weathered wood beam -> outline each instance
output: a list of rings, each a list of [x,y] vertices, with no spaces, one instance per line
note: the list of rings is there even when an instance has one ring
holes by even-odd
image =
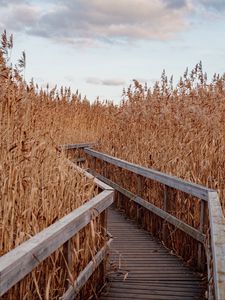
[[[180,230],[184,232],[196,240],[202,243],[206,242],[205,241],[205,235],[198,230],[187,224],[179,219],[149,202],[140,197],[125,189],[108,179],[98,174],[91,170],[88,171],[92,173],[92,174],[102,181],[109,185],[122,194],[135,202],[163,219],[167,222],[173,225]]]
[[[0,258],[0,297],[19,281],[22,279],[44,260],[89,223],[94,217],[100,214],[113,203],[113,196],[114,192],[111,190],[105,190],[80,207],[75,210],[56,222],[33,237],[20,245]]]
[[[100,180],[87,171],[78,166],[74,163],[68,159],[66,159],[66,162],[73,168],[77,171],[82,174],[86,177],[92,180],[93,180],[93,181],[97,186],[103,190],[113,190],[113,188]]]
[[[209,192],[209,200],[208,204],[209,210],[210,228],[211,238],[211,245],[213,261],[213,271],[215,298],[217,300],[225,300],[225,219],[222,210],[219,198],[217,192]]]
[[[213,190],[203,186],[185,181],[174,176],[169,175],[164,173],[137,165],[114,157],[97,151],[91,149],[85,148],[84,151],[87,154],[91,156],[102,160],[124,169],[130,171],[134,173],[156,181],[186,193],[194,196],[203,200],[208,201],[208,192]]]
[[[94,142],[89,142],[91,143],[85,143],[69,144],[61,145],[58,147],[65,150],[74,149],[79,149],[92,147],[98,144]]]

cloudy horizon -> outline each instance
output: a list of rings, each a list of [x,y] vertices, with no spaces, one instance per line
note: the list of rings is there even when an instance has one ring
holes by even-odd
[[[225,29],[225,1],[221,0],[151,0],[110,0],[106,1],[98,0],[67,0],[63,1],[41,0],[34,1],[30,0],[0,0],[0,32],[6,29],[9,34],[13,33],[15,42],[12,58],[15,62],[20,55],[21,51],[25,50],[27,58],[26,81],[32,78],[40,84],[46,83],[70,86],[74,92],[77,88],[83,94],[93,101],[98,96],[102,99],[113,99],[118,102],[124,88],[128,87],[133,78],[148,82],[150,86],[153,81],[159,79],[163,69],[170,75],[181,76],[187,67],[191,68],[201,60],[205,71],[211,76],[215,73],[223,73],[225,69],[225,42],[222,36]]]

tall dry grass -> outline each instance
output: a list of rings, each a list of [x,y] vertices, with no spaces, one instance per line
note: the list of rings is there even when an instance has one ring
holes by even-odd
[[[58,145],[72,140],[78,142],[88,139],[85,132],[80,132],[77,126],[78,118],[73,118],[74,111],[70,111],[76,97],[74,96],[73,103],[69,103],[70,91],[62,88],[59,94],[54,90],[44,91],[35,87],[33,83],[26,84],[23,79],[23,71],[26,65],[24,52],[19,62],[19,68],[15,68],[10,65],[8,54],[12,47],[12,39],[8,39],[5,32],[2,36],[2,46],[0,52],[0,242],[0,254],[1,256],[36,234],[93,197],[97,192],[96,188],[92,181],[75,171],[65,162],[66,154],[59,150]],[[96,220],[92,225],[87,227],[74,238],[71,247],[73,255],[73,269],[69,275],[62,253],[61,248],[39,266],[32,274],[28,276],[13,288],[5,295],[3,299],[57,299],[65,290],[66,281],[75,280],[80,271],[85,267],[92,257],[102,246],[104,239],[101,226],[101,220]],[[95,278],[92,283],[95,290]],[[89,295],[93,295],[93,290]]]
[[[124,94],[123,100],[117,108],[111,104],[103,105],[96,103],[89,110],[89,121],[95,129],[96,138],[100,141],[99,149],[113,155],[141,165],[174,175],[189,181],[201,184],[218,190],[223,208],[225,210],[225,182],[224,178],[225,158],[225,75],[214,75],[212,81],[205,80],[207,76],[203,72],[201,63],[188,73],[187,70],[177,85],[173,87],[172,79],[168,80],[164,72],[162,76],[161,82],[157,82],[153,88],[149,89],[136,81]]]

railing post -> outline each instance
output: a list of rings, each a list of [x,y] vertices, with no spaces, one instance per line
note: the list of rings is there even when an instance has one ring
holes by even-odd
[[[97,160],[94,156],[93,161],[93,168],[95,172],[96,170],[97,164]]]
[[[163,210],[167,212],[168,210],[168,186],[166,185],[164,185],[163,206]],[[162,235],[163,241],[165,244],[165,242],[167,238],[167,227],[166,220],[164,220],[163,222]]]
[[[72,262],[72,257],[71,244],[71,240],[68,240],[65,244],[64,242],[63,249],[63,255],[66,269],[69,276],[70,278],[70,274],[69,273],[71,272]],[[70,285],[69,280],[67,280],[66,283],[65,288],[68,289]]]
[[[107,162],[103,162],[105,161],[101,162],[103,163],[103,176],[107,178],[108,178],[109,174],[108,173]]]
[[[141,175],[137,175],[137,195],[143,198],[144,188],[143,177]],[[137,220],[139,220],[140,214],[140,209],[142,209],[138,206],[140,205],[137,205],[137,213],[136,211]]]
[[[200,216],[200,220],[199,231],[203,233],[204,229],[205,220],[206,208],[206,202],[202,200],[201,199]],[[203,245],[200,243],[198,243],[198,269],[202,271],[203,271],[204,267],[202,264],[203,264]]]
[[[108,208],[102,212],[100,216],[102,225],[102,231],[101,233],[103,237],[104,235],[104,241],[107,237],[108,232],[107,228],[108,220],[107,221],[108,217]],[[101,284],[102,286],[104,283],[104,274],[106,274],[107,266],[107,260],[103,260],[102,264],[101,265],[103,266],[99,267],[102,269],[102,278],[103,276]]]

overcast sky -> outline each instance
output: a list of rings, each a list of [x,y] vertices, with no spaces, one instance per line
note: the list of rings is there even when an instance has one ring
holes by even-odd
[[[151,85],[159,78],[164,68],[169,76],[173,74],[177,78],[185,72],[186,67],[191,68],[202,59],[204,69],[211,76],[215,73],[225,73],[225,0],[63,0],[0,0],[0,27],[1,33],[5,28],[8,33],[14,33],[14,47],[12,55],[13,62],[20,56],[22,51],[25,50],[27,57],[26,80],[32,78],[41,85],[48,82],[52,86],[56,84],[70,86],[73,91],[78,90],[92,101],[98,96],[102,99],[112,99],[118,102],[121,96],[123,88],[128,87],[133,78]]]

